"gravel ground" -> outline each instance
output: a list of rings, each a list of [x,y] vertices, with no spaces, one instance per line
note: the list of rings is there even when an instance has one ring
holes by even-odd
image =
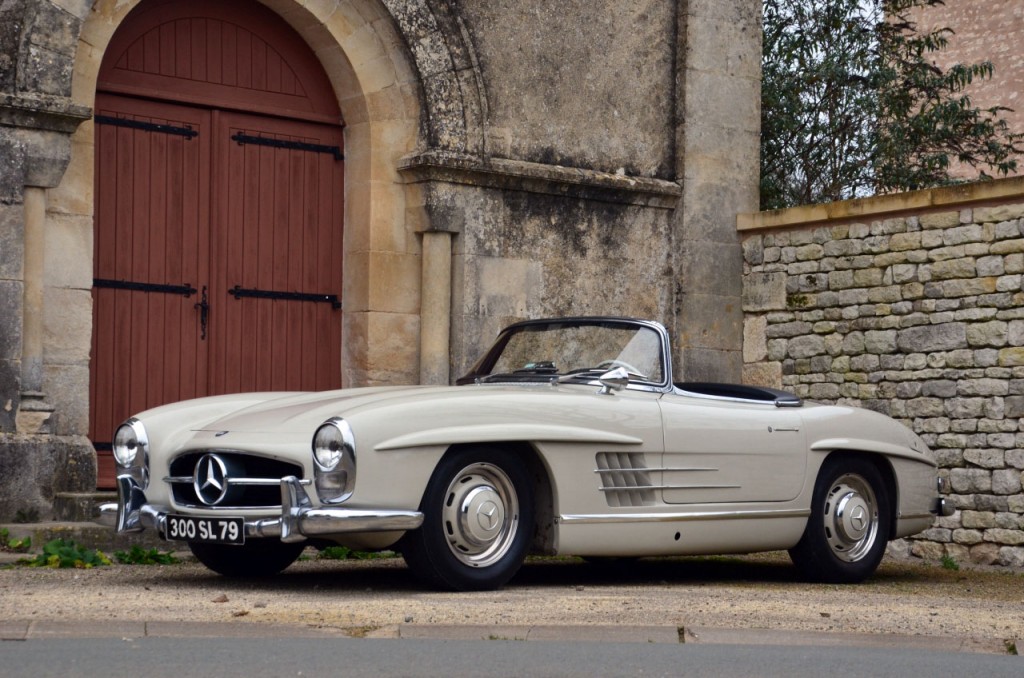
[[[17,566],[0,570],[0,619],[7,621],[203,621],[292,624],[339,630],[351,636],[390,636],[399,624],[492,625],[666,625],[739,629],[761,629],[939,636],[1013,641],[1024,639],[1024,573],[982,568],[954,571],[932,564],[887,559],[870,582],[858,585],[822,585],[799,582],[784,552],[745,557],[657,559],[599,566],[574,559],[530,559],[515,579],[501,591],[473,593],[438,593],[420,589],[400,558],[367,561],[301,560],[277,577],[243,581],[224,579],[191,560],[168,566],[117,565],[87,570],[58,570]]]

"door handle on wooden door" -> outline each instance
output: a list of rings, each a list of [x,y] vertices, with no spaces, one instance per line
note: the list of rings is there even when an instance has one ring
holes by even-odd
[[[201,340],[205,340],[207,335],[207,328],[209,309],[207,290],[207,286],[203,285],[201,292],[201,300],[194,307],[200,311]]]

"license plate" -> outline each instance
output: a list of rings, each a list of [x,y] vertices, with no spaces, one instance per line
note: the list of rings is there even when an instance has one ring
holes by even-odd
[[[244,544],[244,518],[219,518],[197,517],[178,515],[166,515],[164,539],[175,540],[214,543],[235,544]]]

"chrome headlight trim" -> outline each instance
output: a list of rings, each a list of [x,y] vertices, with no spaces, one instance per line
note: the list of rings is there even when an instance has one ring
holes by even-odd
[[[339,417],[333,417],[322,424],[314,434],[312,442],[312,452],[315,474],[315,487],[320,500],[328,504],[337,504],[345,501],[353,494],[356,475],[356,448],[354,435],[348,422]]]
[[[115,460],[118,476],[127,475],[134,479],[141,490],[147,489],[149,484],[149,449],[150,445],[147,432],[141,421],[133,417],[127,420],[116,430],[111,448]]]
[[[135,418],[130,418],[121,425],[115,433],[112,445],[112,451],[116,462],[121,469],[127,469],[133,466],[137,460],[138,453],[142,451],[144,455],[148,447],[148,438],[142,422]]]

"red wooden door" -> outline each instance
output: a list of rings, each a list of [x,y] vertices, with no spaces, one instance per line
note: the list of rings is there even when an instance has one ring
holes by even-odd
[[[261,390],[319,390],[340,387],[342,256],[343,180],[341,128],[234,113],[219,113],[215,115],[217,171],[215,178],[215,262],[210,285],[211,358],[210,391],[216,393]]]
[[[206,345],[201,338],[200,315],[196,307],[202,286],[209,277],[210,112],[191,108],[99,95],[96,104],[96,171],[93,302],[94,308],[90,395],[90,437],[101,449],[101,474],[108,485],[112,480],[112,463],[107,452],[115,427],[132,413],[158,404],[198,396],[208,391]]]
[[[113,466],[107,450],[115,427],[131,414],[156,405],[199,396],[255,390],[320,390],[340,387],[343,191],[340,128],[321,124],[191,108],[105,95],[97,101],[97,192],[94,289],[95,311],[92,370],[90,435],[101,455],[101,487],[113,483]]]
[[[142,0],[127,16],[112,39],[100,69],[97,93],[94,327],[91,373],[90,436],[99,453],[101,487],[111,487],[115,476],[108,446],[116,426],[131,414],[158,404],[199,396],[250,390],[313,390],[340,387],[343,176],[341,116],[329,81],[312,51],[282,19],[263,5],[245,0]]]

